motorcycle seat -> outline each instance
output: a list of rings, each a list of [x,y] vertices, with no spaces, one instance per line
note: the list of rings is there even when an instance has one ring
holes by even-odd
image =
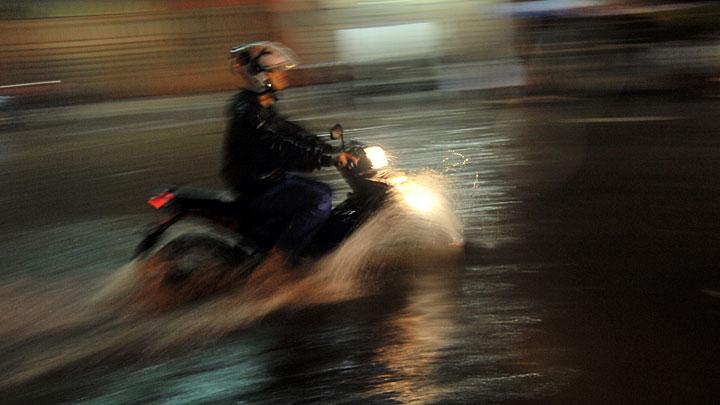
[[[182,186],[172,191],[176,198],[200,200],[212,200],[224,203],[231,203],[242,199],[240,195],[230,190],[221,190],[205,189],[187,186]]]
[[[219,213],[223,213],[234,216],[241,216],[246,212],[247,208],[246,198],[241,194],[228,190],[220,190],[204,189],[186,186],[183,186],[170,191],[175,197],[175,201],[181,205],[184,209],[199,209],[210,210]]]

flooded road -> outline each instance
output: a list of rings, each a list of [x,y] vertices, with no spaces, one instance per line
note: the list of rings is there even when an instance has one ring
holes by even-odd
[[[310,296],[274,301],[208,303],[162,315],[135,314],[122,310],[122,287],[105,296],[109,283],[121,285],[141,226],[155,217],[143,200],[161,185],[187,183],[217,188],[224,105],[230,94],[132,101],[29,111],[22,126],[4,131],[0,143],[3,201],[0,241],[4,261],[0,353],[2,398],[7,402],[158,403],[238,402],[243,403],[615,403],[660,402],[708,403],[720,394],[716,343],[720,320],[718,258],[720,139],[715,123],[716,101],[642,99],[492,101],[468,95],[431,93],[400,97],[341,99],[337,94],[294,90],[283,101],[285,113],[318,133],[341,121],[347,137],[381,145],[394,156],[393,165],[400,170],[440,173],[467,245],[463,256],[433,256],[409,247],[384,248],[407,233],[403,223],[366,229],[365,240],[378,242],[363,254],[394,266],[375,266],[371,284],[362,277],[363,261],[352,268],[331,264],[318,270],[330,284],[349,279],[354,294]],[[332,169],[318,175],[333,186],[338,203],[347,189]],[[421,235],[429,245],[445,236],[430,233]]]

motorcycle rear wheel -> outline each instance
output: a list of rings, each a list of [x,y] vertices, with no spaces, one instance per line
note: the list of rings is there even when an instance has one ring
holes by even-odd
[[[133,300],[135,304],[143,310],[154,311],[163,311],[221,294],[236,286],[246,278],[254,267],[255,259],[230,245],[226,241],[204,234],[186,234],[173,239],[144,260],[138,268],[138,274],[141,285]]]

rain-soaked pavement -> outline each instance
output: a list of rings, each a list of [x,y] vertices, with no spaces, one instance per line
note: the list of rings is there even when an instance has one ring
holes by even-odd
[[[352,100],[331,92],[293,91],[283,101],[286,113],[317,132],[342,121],[349,137],[384,146],[401,170],[431,170],[442,174],[468,246],[461,260],[434,260],[410,249],[396,253],[414,261],[386,286],[350,300],[327,300],[322,304],[277,306],[253,316],[255,307],[185,308],[173,315],[130,315],[92,298],[122,272],[139,237],[136,232],[154,216],[143,199],[162,184],[187,183],[218,187],[217,172],[227,94],[131,101],[27,111],[17,127],[3,130],[0,145],[2,288],[0,303],[0,395],[2,402],[159,403],[235,402],[244,403],[669,403],[713,403],[720,393],[718,338],[720,318],[720,278],[717,273],[720,153],[720,132],[716,126],[717,101],[656,98],[508,100],[498,102],[471,95],[433,93]],[[319,176],[334,185],[338,201],[344,192],[337,176],[329,169]]]

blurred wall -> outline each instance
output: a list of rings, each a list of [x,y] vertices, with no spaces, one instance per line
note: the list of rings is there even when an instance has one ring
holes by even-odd
[[[70,101],[75,99],[125,97],[215,90],[230,88],[232,81],[226,54],[230,44],[264,37],[271,17],[263,7],[248,3],[240,7],[184,7],[178,1],[175,7],[149,2],[136,2],[118,13],[114,8],[100,10],[88,15],[82,15],[87,9],[63,8],[63,15],[45,15],[14,19],[4,18],[0,26],[0,56],[3,60],[1,84],[62,80],[62,84],[43,89],[45,93],[59,93]]]
[[[425,22],[438,26],[437,48],[431,63],[464,62],[513,56],[512,29],[509,22],[484,16],[482,6],[499,1],[431,0],[271,0],[161,0],[98,2],[53,0],[18,2],[0,0],[0,59],[0,85],[60,80],[62,84],[0,90],[4,93],[24,93],[25,99],[50,97],[69,102],[98,99],[226,90],[236,87],[239,80],[230,74],[227,50],[235,44],[260,39],[279,40],[296,50],[306,68],[300,75],[303,82],[346,80],[356,73],[338,58],[336,31],[345,29],[388,26]]]

